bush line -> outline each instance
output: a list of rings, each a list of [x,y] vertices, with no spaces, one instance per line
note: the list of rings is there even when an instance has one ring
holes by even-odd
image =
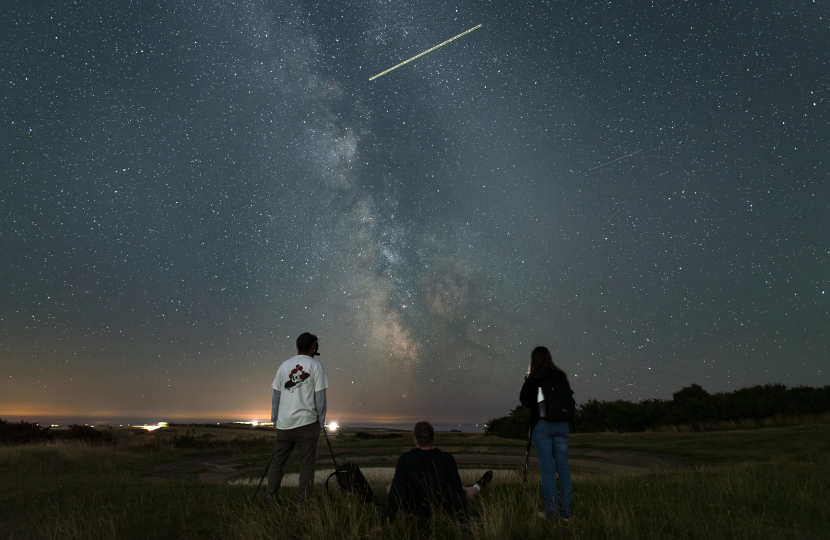
[[[622,400],[610,401],[591,399],[578,406],[571,430],[576,433],[598,432],[689,431],[713,431],[729,429],[747,429],[804,423],[827,423],[830,419],[830,386],[819,388],[800,386],[789,388],[782,384],[757,385],[729,392],[710,394],[699,385],[693,384],[674,393],[671,400],[651,399],[635,403]],[[517,439],[526,439],[530,409],[519,405],[506,416],[489,420],[485,426],[485,434]]]

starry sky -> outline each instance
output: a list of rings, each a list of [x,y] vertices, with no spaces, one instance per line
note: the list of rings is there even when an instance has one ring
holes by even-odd
[[[8,1],[0,23],[0,414],[7,419],[73,417],[96,421],[129,417],[145,420],[266,419],[270,411],[270,385],[279,363],[295,354],[294,341],[303,330],[317,334],[329,382],[329,419],[348,425],[410,425],[418,419],[472,430],[515,407],[533,346],[547,345],[570,378],[578,400],[665,398],[694,381],[712,393],[763,383],[822,386],[830,383],[826,362],[830,341],[830,142],[830,6],[824,1],[388,1]],[[479,24],[481,28],[375,80],[371,76]]]

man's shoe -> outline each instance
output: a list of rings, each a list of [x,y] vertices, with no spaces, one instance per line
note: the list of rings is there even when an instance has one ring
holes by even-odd
[[[493,470],[487,470],[482,476],[476,483],[475,485],[478,486],[479,492],[483,490],[492,480],[494,476]]]

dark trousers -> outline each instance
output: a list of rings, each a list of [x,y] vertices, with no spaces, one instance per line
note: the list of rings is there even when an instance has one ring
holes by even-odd
[[[272,455],[272,463],[268,475],[268,484],[267,497],[278,495],[284,473],[284,468],[295,445],[298,449],[300,459],[299,490],[301,498],[309,498],[313,490],[315,466],[317,455],[318,438],[299,441],[285,441],[277,440]]]

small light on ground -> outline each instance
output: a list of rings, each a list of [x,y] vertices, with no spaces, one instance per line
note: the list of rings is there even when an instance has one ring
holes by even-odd
[[[328,429],[332,431],[336,430],[339,427],[337,423],[336,422],[332,422],[328,424]]]

